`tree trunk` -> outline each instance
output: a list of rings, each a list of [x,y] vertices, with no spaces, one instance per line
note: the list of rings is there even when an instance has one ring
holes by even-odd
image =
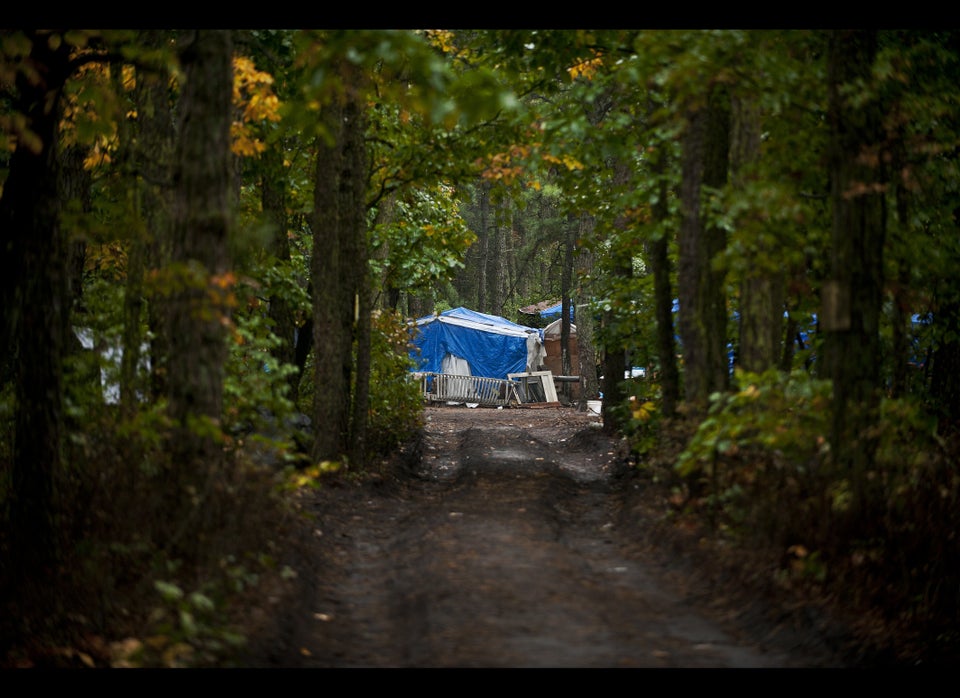
[[[177,144],[171,272],[172,289],[167,304],[167,338],[169,346],[167,393],[174,432],[169,444],[181,483],[188,487],[205,487],[223,464],[219,436],[225,361],[227,352],[225,324],[230,315],[229,292],[232,283],[228,258],[228,241],[232,223],[231,210],[232,158],[230,150],[230,126],[232,83],[232,44],[230,32],[221,30],[188,32],[180,50],[185,79],[180,102],[180,130]]]
[[[955,426],[960,418],[960,338],[960,300],[954,292],[948,297],[937,298],[937,310],[936,319],[939,335],[942,339],[938,342],[932,356],[932,378],[930,390],[938,412]]]
[[[263,154],[264,164],[263,175],[261,179],[261,201],[265,218],[272,229],[269,248],[270,255],[279,262],[290,262],[290,249],[286,208],[287,202],[283,162],[283,151],[278,148],[270,148]],[[274,290],[270,291],[268,313],[272,323],[272,330],[280,342],[272,351],[274,358],[281,364],[296,365],[296,321],[294,309],[290,300]],[[295,405],[299,398],[300,372],[298,371],[288,377],[288,397]]]
[[[653,169],[658,179],[658,198],[651,213],[660,231],[647,245],[648,259],[654,278],[654,294],[657,352],[659,360],[659,377],[661,392],[661,412],[667,418],[675,415],[680,396],[679,371],[677,366],[675,332],[673,318],[673,294],[669,253],[669,239],[665,229],[669,216],[668,194],[666,176],[667,156],[663,147],[658,149]]]
[[[612,311],[605,313],[606,330],[603,363],[603,394],[602,413],[603,431],[607,434],[622,434],[626,422],[622,409],[626,397],[624,376],[627,369],[626,350],[628,338],[623,336],[621,331],[614,329],[616,322]],[[630,246],[626,245],[626,250],[615,251],[611,274],[615,279],[615,284],[620,285],[632,277],[633,271],[632,253],[628,251]],[[629,177],[629,170],[625,164],[618,163],[614,165],[613,184],[615,189],[623,188]],[[624,232],[628,223],[625,216],[620,216],[614,225],[620,230]]]
[[[383,290],[377,297],[373,306],[377,308],[399,311],[402,294],[395,281],[389,273],[383,273],[376,283]],[[389,226],[396,222],[397,214],[397,192],[391,192],[380,201],[374,226]],[[377,260],[384,260],[388,258],[391,249],[387,243],[382,243],[379,248],[376,256]]]
[[[485,302],[479,309],[480,311],[502,316],[505,300],[505,276],[504,272],[505,226],[509,225],[510,212],[509,207],[509,202],[503,201],[495,212],[493,220],[488,221],[484,252],[484,276],[486,285],[485,294]]]
[[[593,309],[590,304],[590,293],[578,280],[575,296],[579,310],[576,316],[577,333],[576,335],[579,364],[578,371],[580,378],[580,399],[578,407],[582,411],[586,409],[586,401],[597,399],[600,391],[594,336],[594,328]],[[578,249],[577,264],[581,279],[589,276],[593,269],[593,255],[586,247]],[[583,240],[592,237],[594,220],[585,214],[579,216],[579,238]]]
[[[705,188],[719,189],[726,183],[728,166],[730,103],[726,91],[719,87],[712,90],[706,107],[692,113],[684,142],[683,179],[681,189],[683,212],[680,230],[680,258],[678,271],[680,328],[683,345],[685,399],[695,407],[704,408],[711,393],[726,389],[728,381],[728,362],[726,346],[726,296],[724,288],[724,274],[714,268],[714,261],[726,246],[726,235],[720,227],[710,224],[701,206]]]
[[[43,69],[34,75],[18,71],[13,109],[24,115],[37,142],[35,149],[21,139],[10,159],[0,201],[0,232],[2,244],[0,290],[4,317],[0,330],[5,354],[14,358],[11,368],[16,405],[8,533],[11,554],[2,566],[18,580],[37,583],[57,557],[54,514],[55,478],[62,466],[62,441],[64,426],[62,360],[69,317],[65,241],[59,221],[60,203],[57,158],[60,94],[68,75],[69,47],[62,41],[54,49],[45,32],[32,34],[30,60]]]
[[[572,369],[570,351],[570,327],[571,289],[577,228],[574,226],[575,220],[568,220],[563,224],[566,231],[564,237],[564,260],[561,275],[561,334],[560,338],[561,358],[561,370],[564,375],[572,375]],[[565,402],[569,403],[571,398],[570,383],[565,382],[561,383],[561,391]]]
[[[363,108],[355,91],[354,77],[344,72],[340,75],[350,87],[343,103],[331,103],[325,110],[325,120],[335,140],[320,147],[318,153],[314,219],[314,245],[312,261],[312,282],[314,290],[314,357],[315,365],[314,410],[316,433],[313,454],[315,461],[337,461],[344,457],[358,459],[363,458],[369,397],[370,307],[365,187],[367,181]]]
[[[341,266],[344,315],[344,337],[350,339],[343,344],[347,385],[352,387],[352,408],[347,441],[342,446],[342,450],[353,464],[363,465],[366,450],[371,358],[371,293],[369,279],[369,259],[366,218],[366,186],[367,178],[364,107],[355,99],[349,99],[345,107],[343,124],[345,130],[340,212],[344,219],[341,229],[341,244],[350,262]]]
[[[895,276],[896,280],[891,289],[892,360],[890,393],[893,398],[905,397],[909,389],[909,369],[912,360],[910,342],[910,335],[912,331],[910,293],[911,264],[902,254],[897,256]],[[896,218],[899,231],[910,231],[910,224],[908,218],[910,203],[910,192],[899,177],[895,177],[893,182],[894,186]],[[905,171],[907,160],[905,152],[905,130],[902,126],[898,130],[892,155],[891,172],[900,173]],[[901,240],[897,243],[902,249],[908,245],[901,232]]]
[[[960,295],[951,279],[939,284],[934,294],[935,320],[938,340],[930,358],[931,372],[930,391],[937,413],[948,422],[948,426],[956,427],[960,422]],[[960,230],[960,206],[953,211],[953,222],[956,230]]]
[[[749,220],[744,223],[752,228],[744,260],[743,278],[741,282],[740,315],[740,334],[738,362],[745,371],[761,373],[778,365],[783,334],[783,310],[785,299],[785,274],[781,266],[775,263],[775,251],[766,241],[762,222]],[[761,124],[757,108],[742,98],[733,101],[733,114],[731,136],[731,170],[736,188],[743,188],[753,179],[748,169],[759,160]]]
[[[342,167],[342,107],[335,102],[324,109],[322,115],[333,142],[319,142],[317,154],[313,220],[313,251],[311,259],[311,276],[313,309],[314,395],[313,421],[315,438],[312,453],[315,462],[339,460],[343,454],[340,446],[346,441],[349,391],[339,359],[342,350],[339,291],[341,257],[340,244],[339,180]]]
[[[853,519],[863,502],[866,472],[875,451],[875,438],[868,434],[877,417],[880,352],[879,325],[882,298],[885,225],[882,161],[878,148],[882,137],[882,107],[874,101],[853,104],[843,91],[861,80],[868,80],[877,48],[876,32],[832,32],[828,58],[831,192],[834,210],[831,263],[832,279],[824,285],[821,321],[824,332],[824,372],[834,381],[832,451],[838,465],[849,473],[854,487]]]
[[[169,70],[162,64],[150,69],[138,70],[134,97],[138,117],[136,121],[138,147],[135,152],[138,190],[138,211],[143,224],[142,235],[133,239],[134,254],[142,254],[146,269],[162,269],[169,263],[172,234],[172,174],[176,137],[169,93]],[[150,394],[155,399],[166,394],[167,386],[166,374],[169,349],[164,325],[163,300],[154,288],[145,287],[147,302],[147,322],[150,329]],[[127,288],[128,306],[125,321],[125,354],[135,341],[138,346],[141,338],[139,328],[135,328],[137,279],[133,278]],[[153,49],[161,49],[167,41],[166,33],[150,29],[143,34],[143,43]],[[142,252],[135,249],[142,245]]]
[[[474,257],[476,261],[474,286],[475,290],[476,309],[482,312],[487,307],[488,301],[488,266],[487,262],[489,255],[491,220],[489,194],[489,188],[485,185],[480,188],[480,198],[479,211],[480,217],[477,232],[477,242],[470,248],[477,251]]]
[[[59,173],[60,181],[59,188],[62,206],[68,210],[72,216],[89,214],[92,208],[91,194],[92,178],[89,172],[83,166],[89,149],[74,143],[61,151]],[[79,311],[83,309],[83,276],[86,254],[86,241],[82,239],[66,240],[68,298],[67,303],[68,312],[63,316],[66,323],[64,330],[67,341],[66,350],[72,345],[70,315],[73,310]]]

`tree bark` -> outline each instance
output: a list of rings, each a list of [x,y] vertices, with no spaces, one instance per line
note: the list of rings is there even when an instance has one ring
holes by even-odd
[[[603,401],[601,409],[604,434],[618,434],[623,432],[626,420],[621,409],[626,398],[624,375],[627,369],[626,350],[628,338],[615,328],[616,324],[614,311],[605,313],[605,334],[603,364]],[[615,279],[615,284],[621,284],[633,276],[633,260],[630,251],[614,251],[614,261],[611,268],[611,274]],[[624,163],[614,164],[613,183],[615,189],[623,187],[629,179],[629,170]],[[624,232],[628,223],[625,216],[620,216],[614,225]]]
[[[283,164],[283,151],[277,148],[270,148],[263,155],[264,167],[261,179],[261,202],[265,218],[272,229],[269,248],[270,255],[279,262],[290,262],[290,246],[288,236],[288,223],[286,209],[286,183]],[[281,364],[296,365],[296,321],[294,309],[289,299],[271,289],[268,312],[272,325],[272,331],[279,340],[279,344],[272,351],[274,358]],[[288,397],[294,404],[298,403],[301,374],[297,371],[288,377]]]
[[[937,413],[951,426],[956,427],[960,419],[960,293],[951,279],[938,283],[934,294],[935,320],[938,340],[930,358],[931,370],[930,392]],[[960,231],[960,206],[953,210],[954,231]]]
[[[478,256],[476,271],[475,296],[478,310],[482,312],[488,305],[488,263],[491,234],[490,230],[492,226],[490,210],[489,187],[483,183],[480,188],[480,218],[477,233],[477,242],[472,249],[476,249]]]
[[[352,412],[350,416],[348,440],[342,447],[350,462],[363,465],[366,453],[370,371],[371,365],[371,321],[372,303],[369,279],[369,254],[367,241],[366,200],[367,165],[365,139],[365,118],[363,106],[353,94],[345,106],[344,171],[340,180],[342,196],[340,212],[345,218],[342,228],[342,245],[351,263],[341,266],[343,274],[341,286],[345,294],[342,300],[345,316],[344,369],[347,374],[347,385],[352,388]]]
[[[172,285],[167,307],[167,339],[169,346],[167,393],[174,432],[169,444],[181,481],[187,486],[204,486],[223,462],[219,436],[225,361],[227,352],[225,326],[230,314],[228,241],[232,224],[231,206],[232,162],[230,147],[230,127],[232,88],[232,41],[228,30],[200,30],[187,33],[179,50],[185,78],[180,105],[180,127],[175,161],[172,257],[170,269]]]
[[[941,338],[932,354],[932,378],[930,390],[938,413],[952,425],[956,425],[960,415],[960,359],[960,299],[954,291],[937,298],[937,310],[936,321]]]
[[[367,413],[369,400],[370,336],[369,260],[366,239],[366,156],[364,138],[365,119],[357,90],[357,77],[344,71],[341,76],[347,89],[343,102],[334,101],[326,108],[324,117],[333,138],[318,149],[314,220],[314,245],[312,263],[315,380],[314,389],[314,420],[316,436],[312,456],[318,461],[361,460],[365,449]]]
[[[580,378],[580,392],[578,408],[583,412],[586,408],[586,401],[598,398],[600,390],[594,335],[593,309],[590,305],[590,294],[581,281],[578,281],[575,296],[580,309],[576,316],[577,333],[576,335],[579,364],[578,371]],[[593,269],[593,254],[587,247],[580,247],[577,256],[577,266],[581,279],[589,276]],[[579,236],[581,240],[592,237],[594,218],[582,213],[579,217]]]
[[[708,221],[702,206],[705,188],[718,189],[726,184],[728,167],[730,106],[728,93],[720,86],[711,90],[707,106],[692,113],[684,140],[683,172],[681,189],[682,213],[679,242],[679,266],[678,270],[680,331],[683,347],[685,400],[695,407],[704,408],[712,392],[726,389],[728,381],[728,360],[726,346],[726,296],[724,288],[724,273],[714,267],[714,261],[726,246],[726,235],[722,229]]]
[[[860,80],[868,80],[878,46],[875,31],[832,32],[828,55],[831,197],[834,206],[831,263],[832,279],[824,287],[821,321],[825,333],[824,358],[825,374],[833,380],[833,410],[832,451],[838,465],[849,473],[854,487],[854,502],[851,516],[854,520],[863,501],[867,472],[875,450],[875,437],[869,436],[869,427],[877,420],[880,352],[879,328],[883,280],[883,248],[886,228],[884,208],[882,158],[878,148],[882,138],[882,108],[875,100],[853,105],[844,90]]]
[[[32,42],[29,62],[38,70],[17,72],[14,109],[25,115],[36,141],[35,148],[23,138],[10,158],[9,170],[0,200],[0,259],[0,295],[3,302],[2,345],[10,358],[16,404],[9,518],[10,557],[2,564],[16,579],[37,581],[57,558],[54,512],[55,478],[62,466],[62,441],[64,426],[62,360],[69,318],[65,241],[59,220],[60,206],[57,151],[59,132],[61,91],[68,76],[70,55],[66,42],[49,42],[47,32],[27,33]]]
[[[892,352],[893,356],[890,391],[891,397],[900,398],[906,395],[909,389],[909,370],[912,358],[910,346],[911,322],[910,285],[911,265],[901,254],[896,261],[895,282],[891,290],[891,298]],[[898,176],[894,179],[896,220],[901,231],[909,231],[910,192]],[[902,127],[898,130],[892,155],[891,172],[900,173],[907,167],[904,143],[905,133]],[[899,245],[903,246],[907,244],[905,240],[900,240]]]
[[[173,168],[176,134],[169,93],[169,72],[163,63],[152,68],[138,70],[134,97],[138,117],[136,121],[138,147],[135,151],[138,193],[137,204],[143,227],[141,235],[133,240],[134,254],[143,255],[145,270],[159,270],[169,265],[172,236],[173,196]],[[169,355],[162,299],[155,288],[146,286],[146,314],[151,337],[149,346],[150,364],[149,393],[155,399],[167,394],[167,359]],[[125,352],[141,339],[139,329],[135,327],[137,278],[130,278],[127,290],[129,304],[125,321]],[[161,49],[168,39],[166,32],[150,30],[143,33],[142,42],[153,49]]]
[[[767,241],[770,237],[760,221],[747,220],[743,223],[751,227],[743,263],[744,269],[741,284],[740,311],[740,335],[737,361],[743,369],[750,372],[761,373],[778,365],[783,334],[783,313],[785,298],[785,271],[775,261],[775,251]],[[744,188],[753,178],[749,170],[760,158],[761,121],[756,106],[742,98],[733,101],[733,113],[731,135],[731,172],[736,188]]]
[[[572,375],[572,369],[570,351],[570,327],[571,289],[577,228],[573,225],[578,221],[574,219],[565,221],[564,250],[564,260],[561,275],[561,334],[560,338],[561,358],[561,370],[564,375]],[[570,383],[562,382],[561,389],[565,402],[570,402]]]
[[[662,146],[657,152],[653,167],[658,180],[658,198],[652,209],[653,220],[662,229],[647,245],[648,260],[654,277],[654,296],[657,352],[660,366],[659,377],[661,392],[661,412],[666,417],[674,417],[680,398],[679,369],[677,365],[675,331],[673,317],[673,294],[669,253],[669,239],[665,229],[669,216],[668,194],[666,176],[668,158]]]
[[[338,194],[342,164],[342,107],[334,101],[324,109],[322,116],[330,141],[321,138],[317,151],[313,222],[313,250],[311,260],[311,276],[313,312],[314,393],[313,420],[315,437],[312,452],[314,462],[338,461],[344,455],[341,446],[346,441],[347,429],[349,385],[346,381],[340,363],[342,325],[340,319],[339,286],[341,259],[339,226],[343,220],[339,210],[340,198]]]

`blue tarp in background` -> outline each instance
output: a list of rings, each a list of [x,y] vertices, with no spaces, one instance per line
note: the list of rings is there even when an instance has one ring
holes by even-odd
[[[497,316],[481,313],[460,307],[416,320],[413,334],[411,355],[417,366],[416,371],[442,373],[442,360],[448,353],[467,361],[473,376],[506,379],[509,373],[521,373],[527,371],[529,351],[528,339],[531,334],[536,335],[542,347],[542,331],[516,324]]]
[[[562,312],[562,301],[552,306],[545,308],[539,312],[540,317],[544,319],[554,320],[559,318]],[[569,307],[570,319],[571,322],[575,322],[575,307],[572,302]]]

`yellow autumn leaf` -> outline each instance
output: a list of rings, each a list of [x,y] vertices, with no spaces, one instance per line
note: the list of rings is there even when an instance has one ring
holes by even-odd
[[[634,419],[643,422],[649,421],[655,411],[655,407],[654,403],[650,401],[647,401],[632,409],[632,415]]]

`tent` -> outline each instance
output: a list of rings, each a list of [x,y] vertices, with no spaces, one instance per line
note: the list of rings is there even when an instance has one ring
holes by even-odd
[[[508,374],[538,371],[545,358],[543,331],[511,322],[501,317],[477,312],[462,307],[418,319],[411,323],[413,330],[411,355],[416,365],[415,371],[477,376],[507,380]]]

